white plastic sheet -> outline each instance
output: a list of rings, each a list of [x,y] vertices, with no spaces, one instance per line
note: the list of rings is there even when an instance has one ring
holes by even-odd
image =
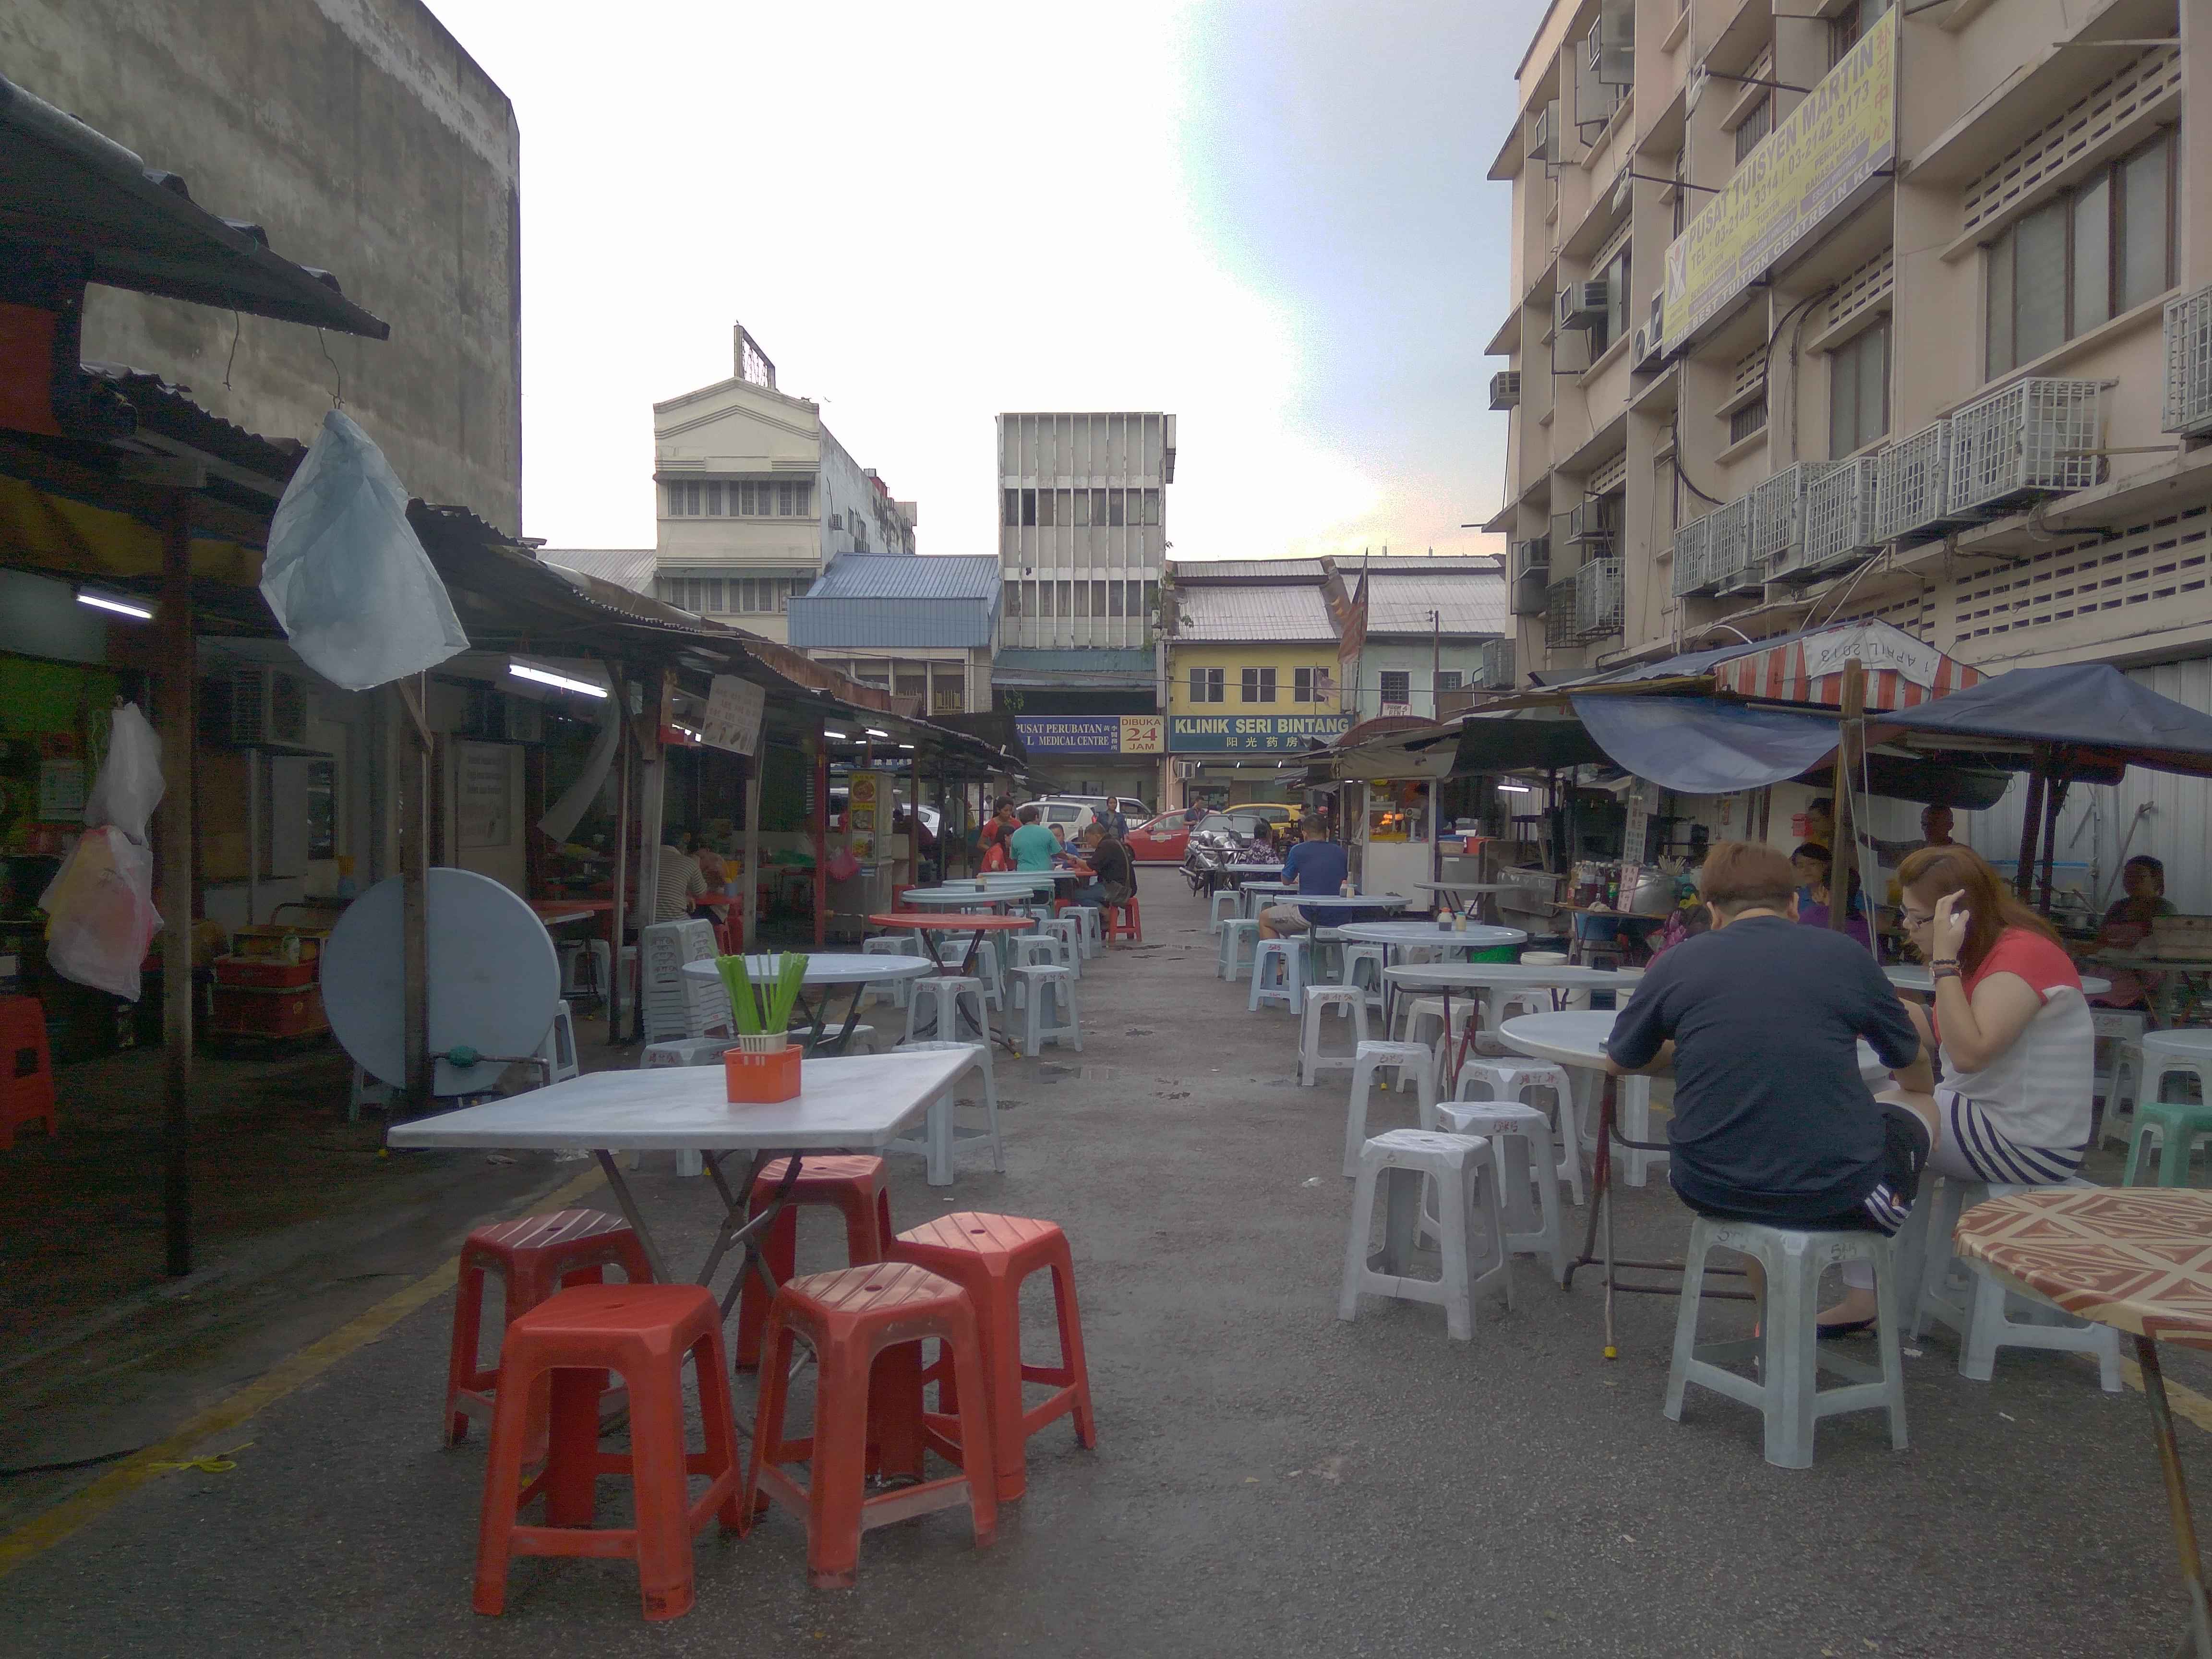
[[[149,823],[165,790],[159,737],[136,703],[124,705],[114,713],[107,753],[87,799],[83,821],[89,825],[110,824],[122,830],[131,839],[143,843],[147,840]]]
[[[271,522],[260,589],[301,659],[325,678],[347,690],[366,690],[428,669],[467,648],[468,642],[443,585],[406,518],[407,492],[375,444],[343,412],[333,408],[307,457],[285,489]]]
[[[152,856],[146,840],[147,823],[164,793],[159,738],[135,703],[117,710],[109,749],[86,804],[87,829],[39,901],[47,915],[47,961],[60,975],[136,1002],[141,992],[141,965],[161,921],[152,897]]]

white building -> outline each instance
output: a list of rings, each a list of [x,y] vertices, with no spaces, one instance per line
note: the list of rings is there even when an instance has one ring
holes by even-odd
[[[777,390],[775,368],[742,325],[733,326],[733,375],[653,406],[658,520],[655,567],[658,597],[682,607],[783,641],[789,598],[807,592],[825,565],[840,554],[911,555],[915,551],[916,504],[895,501],[874,471],[860,467],[823,423],[817,404]]]
[[[1000,555],[1005,582],[1003,649],[1149,648],[1167,539],[1165,489],[1176,475],[1176,416],[1170,413],[1003,414],[998,417]]]

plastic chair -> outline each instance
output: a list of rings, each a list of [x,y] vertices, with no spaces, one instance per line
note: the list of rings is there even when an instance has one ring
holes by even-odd
[[[1556,1173],[1568,1183],[1573,1201],[1578,1207],[1585,1202],[1581,1166],[1580,1138],[1575,1096],[1566,1069],[1555,1064],[1530,1060],[1496,1060],[1471,1059],[1462,1062],[1457,1080],[1455,1098],[1461,1102],[1494,1100],[1526,1102],[1530,1090],[1547,1090],[1553,1097],[1560,1155]]]
[[[759,1240],[759,1249],[769,1271],[780,1285],[795,1271],[798,1210],[811,1205],[837,1209],[843,1220],[848,1264],[878,1262],[892,1231],[884,1159],[870,1154],[802,1155],[798,1178],[787,1193],[786,1206]],[[739,1370],[750,1370],[758,1363],[763,1328],[769,1309],[766,1289],[756,1273],[741,1274],[736,1362]],[[746,1217],[757,1216],[774,1202],[784,1184],[790,1160],[780,1158],[764,1166],[748,1194]]]
[[[552,1020],[545,1038],[536,1051],[537,1057],[544,1064],[546,1082],[556,1083],[580,1075],[571,1012],[566,1001],[556,1002]]]
[[[1561,1220],[1556,1161],[1550,1120],[1541,1109],[1507,1100],[1467,1103],[1440,1103],[1437,1109],[1437,1125],[1445,1132],[1486,1138],[1498,1164],[1502,1200],[1501,1220],[1508,1253],[1550,1256],[1554,1281],[1565,1285],[1569,1262]]]
[[[1410,1069],[1417,1084],[1419,1121],[1424,1129],[1434,1128],[1437,1093],[1433,1053],[1424,1045],[1367,1040],[1356,1044],[1346,1124],[1344,1175],[1350,1179],[1358,1175],[1360,1151],[1367,1139],[1365,1127],[1373,1075],[1378,1069],[1395,1067],[1401,1090]]]
[[[2122,1185],[2150,1184],[2138,1182],[2147,1148],[2155,1139],[2160,1146],[2156,1185],[2178,1188],[2189,1186],[2189,1164],[2196,1140],[2212,1134],[2212,1095],[2203,1103],[2179,1103],[2155,1101],[2138,1102],[2134,1114],[2130,1150]]]
[[[1220,941],[1217,965],[1220,978],[1231,982],[1248,977],[1256,959],[1258,939],[1258,921],[1248,918],[1227,917],[1220,923]]]
[[[913,935],[902,934],[872,937],[863,940],[860,946],[861,954],[919,957],[924,954],[920,939]],[[911,981],[896,980],[869,987],[869,995],[875,1000],[888,999],[892,1006],[903,1009],[910,1006],[912,991]]]
[[[902,1137],[886,1143],[885,1151],[922,1156],[926,1161],[926,1181],[932,1186],[953,1185],[959,1148],[981,1141],[988,1144],[995,1172],[1006,1173],[1004,1146],[1000,1134],[989,1043],[927,1041],[903,1044],[901,1052],[966,1049],[976,1052],[983,1079],[982,1101],[988,1127],[983,1131],[961,1132],[957,1127],[955,1090],[947,1089],[928,1107],[922,1138]]]
[[[1355,1066],[1358,1048],[1368,1041],[1366,997],[1358,987],[1341,984],[1305,988],[1301,1030],[1299,1081],[1302,1086],[1312,1086],[1320,1070],[1350,1069]],[[1322,1013],[1332,1006],[1353,1023],[1353,1049],[1338,1054],[1324,1054],[1321,1048]]]
[[[1222,889],[1211,894],[1208,902],[1209,908],[1207,931],[1209,936],[1218,936],[1223,921],[1237,914],[1239,902],[1237,892],[1232,889]]]
[[[2148,1028],[2148,1016],[2136,1011],[2092,1008],[2096,1048],[2104,1061],[2092,1085],[2102,1103],[2097,1146],[2115,1141],[2125,1146],[2132,1136],[2132,1109],[2142,1093],[2144,1063],[2142,1039]]]
[[[1342,945],[1337,982],[1347,985],[1360,984],[1360,970],[1363,965],[1371,967],[1373,974],[1371,985],[1363,988],[1370,1007],[1381,1008],[1384,1000],[1382,975],[1387,956],[1386,947],[1377,945],[1346,942]]]
[[[1257,1011],[1264,1001],[1279,1001],[1294,1012],[1301,1008],[1305,945],[1303,938],[1261,939],[1255,946],[1248,1011]],[[1280,968],[1279,979],[1270,974],[1273,967]]]
[[[1496,1166],[1488,1143],[1477,1137],[1414,1129],[1397,1129],[1366,1140],[1358,1151],[1358,1176],[1338,1310],[1340,1320],[1355,1321],[1362,1293],[1440,1305],[1445,1309],[1449,1336],[1456,1341],[1472,1340],[1473,1297],[1494,1285],[1503,1289],[1509,1310],[1512,1301],[1511,1279],[1501,1224],[1502,1206]],[[1438,1195],[1435,1217],[1441,1257],[1440,1278],[1433,1280],[1411,1279],[1407,1271],[1425,1219],[1424,1193],[1432,1182]],[[1370,1249],[1378,1191],[1385,1206],[1382,1249]]]
[[[1105,919],[1104,942],[1109,948],[1116,938],[1140,945],[1143,941],[1139,898],[1133,892],[1126,902],[1118,905],[1103,905],[1097,907],[1107,913]]]
[[[1048,1042],[1081,1052],[1082,1044],[1073,969],[1055,963],[1014,967],[1013,1009],[1009,1011],[1010,1027],[1015,1009],[1023,1012],[1021,1052],[1032,1059],[1041,1055],[1042,1044]]]
[[[41,1124],[49,1138],[58,1133],[58,1117],[52,1068],[43,1006],[35,997],[0,997],[0,1150],[12,1148],[16,1127],[33,1123]]]
[[[991,1034],[982,981],[973,975],[942,975],[911,981],[913,998],[908,1008],[906,1042],[927,1036],[940,1040],[966,1040],[959,1024],[963,1011],[972,1014],[976,1037],[988,1045]],[[924,1020],[925,1004],[928,1011],[927,1021]]]

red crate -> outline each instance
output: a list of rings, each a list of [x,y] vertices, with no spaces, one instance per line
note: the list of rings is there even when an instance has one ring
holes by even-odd
[[[226,955],[216,959],[212,969],[216,986],[264,989],[297,988],[315,985],[319,964],[314,960],[290,963],[277,959]]]
[[[214,1036],[273,1038],[317,1035],[329,1030],[319,986],[271,989],[219,984],[213,988],[214,1011],[210,1030]]]

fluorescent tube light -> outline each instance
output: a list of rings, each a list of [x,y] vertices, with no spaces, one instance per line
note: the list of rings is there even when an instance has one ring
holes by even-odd
[[[511,660],[507,671],[514,676],[597,699],[605,699],[610,693],[605,687],[518,660]]]
[[[1528,786],[1520,784],[1500,782],[1494,786],[1498,792],[1520,794],[1532,792]]]
[[[831,731],[825,728],[822,734],[825,738],[841,741],[848,740],[847,734],[842,732]]]
[[[85,605],[142,620],[151,620],[155,615],[154,610],[143,603],[88,590],[79,590],[76,596],[77,602]]]
[[[877,728],[869,727],[864,729],[867,736],[876,738],[887,739],[891,736],[889,732]]]

